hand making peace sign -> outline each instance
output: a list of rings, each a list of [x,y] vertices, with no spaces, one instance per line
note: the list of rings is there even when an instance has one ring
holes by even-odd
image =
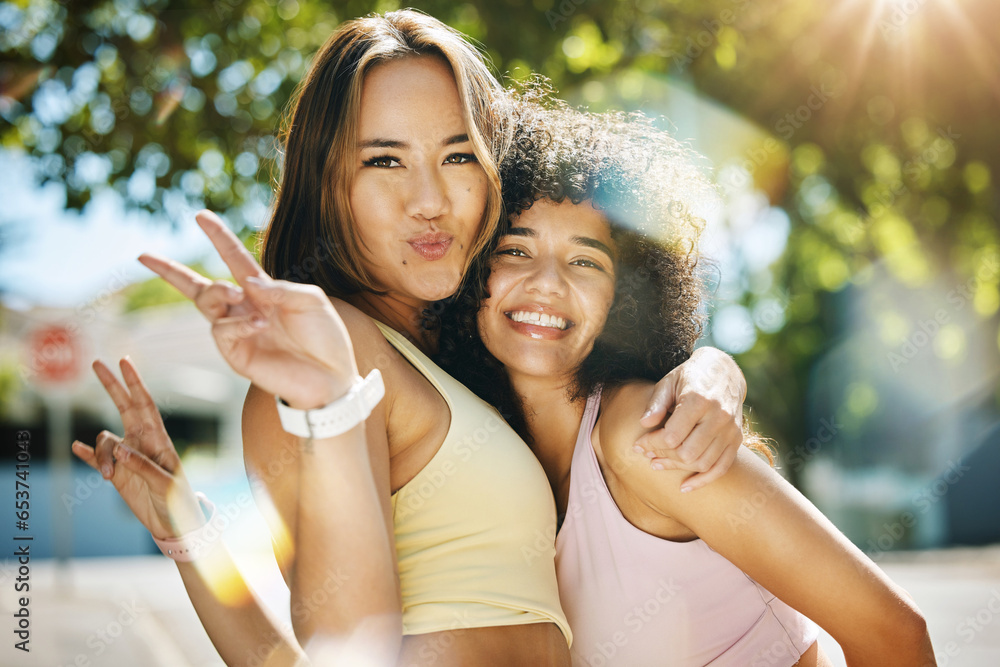
[[[231,271],[237,285],[222,281],[211,281],[178,262],[147,253],[138,260],[162,277],[192,301],[212,324],[212,333],[222,355],[234,370],[268,392],[279,396],[291,406],[300,409],[313,409],[327,404],[346,394],[358,373],[348,332],[327,296],[319,287],[272,279],[264,271],[239,240],[213,212],[202,211],[195,217]]]
[[[159,411],[132,362],[127,357],[119,363],[127,389],[100,360],[94,362],[93,369],[118,409],[124,426],[124,438],[107,431],[101,431],[94,448],[75,440],[71,448],[76,456],[109,479],[134,514],[155,538],[164,539],[187,533],[201,526],[205,521],[196,497],[185,477],[176,451],[164,427]]]

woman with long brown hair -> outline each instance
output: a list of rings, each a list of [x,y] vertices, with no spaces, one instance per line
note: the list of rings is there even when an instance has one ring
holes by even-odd
[[[505,95],[476,52],[459,34],[428,16],[407,10],[344,23],[317,56],[297,100],[288,130],[283,178],[258,265],[222,223],[209,213],[198,220],[230,267],[238,285],[209,281],[180,265],[148,254],[142,261],[190,297],[213,324],[213,335],[230,366],[253,382],[244,407],[244,453],[248,475],[261,481],[278,518],[271,525],[278,562],[290,590],[294,639],[280,631],[243,582],[218,540],[200,539],[205,519],[134,366],[122,362],[127,389],[99,362],[94,367],[123,416],[125,439],[103,432],[95,449],[75,442],[74,453],[103,472],[177,565],[212,641],[228,664],[290,663],[306,653],[352,664],[568,664],[569,631],[558,602],[554,569],[555,509],[543,472],[527,448],[493,411],[431,362],[438,334],[426,317],[436,301],[455,293],[472,257],[491,240],[501,213],[497,162],[510,140]],[[646,418],[655,422],[675,403],[672,438],[684,440],[679,457],[711,479],[731,462],[739,445],[742,376],[727,356],[709,351],[693,364],[667,377]],[[315,264],[311,253],[319,243],[331,250],[331,261]]]

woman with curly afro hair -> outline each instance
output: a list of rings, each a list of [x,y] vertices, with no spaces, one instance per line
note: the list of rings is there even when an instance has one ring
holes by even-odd
[[[557,105],[523,104],[513,149],[500,168],[508,220],[488,257],[473,266],[463,290],[442,315],[441,365],[500,411],[529,444],[545,470],[555,496],[561,522],[556,541],[560,597],[574,634],[574,666],[730,665],[830,665],[817,643],[818,623],[841,644],[849,665],[929,665],[935,662],[924,619],[912,600],[771,467],[773,460],[764,440],[748,431],[732,467],[719,479],[691,493],[684,487],[691,472],[653,464],[637,443],[648,430],[638,423],[657,380],[690,357],[702,329],[703,288],[696,245],[703,222],[695,213],[714,193],[682,146],[641,116],[585,114]]]

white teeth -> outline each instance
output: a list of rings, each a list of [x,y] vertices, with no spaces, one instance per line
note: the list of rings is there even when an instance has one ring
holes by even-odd
[[[534,312],[516,311],[509,314],[512,320],[516,322],[527,323],[539,326],[564,330],[567,328],[567,322],[563,319],[555,316]]]

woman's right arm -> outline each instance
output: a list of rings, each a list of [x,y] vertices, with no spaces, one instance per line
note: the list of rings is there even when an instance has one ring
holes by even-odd
[[[292,592],[291,609],[292,624],[301,642],[323,632],[327,628],[340,628],[338,637],[321,637],[324,651],[371,654],[375,665],[393,662],[400,646],[402,631],[390,498],[388,443],[386,435],[387,412],[393,395],[390,390],[364,423],[341,437],[307,441],[282,430],[272,394],[252,384],[244,403],[243,418],[244,459],[248,475],[267,495],[275,510],[270,519],[273,536],[287,536],[275,541],[275,551],[282,573]],[[362,371],[367,371],[368,344],[383,338],[371,321],[347,307],[339,311],[353,340],[363,341],[353,347]],[[392,604],[388,609],[384,601],[391,596]],[[384,578],[387,571],[392,573],[391,581]],[[307,647],[310,656],[316,654],[312,647]]]
[[[260,471],[280,445],[295,447],[297,465],[286,469],[269,493],[292,539],[293,553],[285,559],[292,609],[309,609],[309,614],[293,615],[293,627],[299,642],[311,658],[330,663],[343,651],[374,664],[394,663],[402,639],[401,607],[389,506],[388,451],[384,417],[386,400],[376,407],[368,429],[364,422],[337,436],[319,439],[293,438],[264,423],[251,426],[250,459]],[[193,301],[212,324],[212,334],[223,357],[232,368],[270,396],[270,410],[275,410],[273,396],[279,396],[295,410],[315,409],[342,398],[360,377],[350,330],[319,287],[273,280],[268,276],[231,231],[213,213],[200,212],[196,219],[232,272],[237,285],[210,281],[181,264],[147,254],[139,259]],[[344,573],[335,594],[317,598],[338,571]],[[372,344],[370,339],[357,338],[360,345]],[[261,407],[262,417],[274,414]]]

